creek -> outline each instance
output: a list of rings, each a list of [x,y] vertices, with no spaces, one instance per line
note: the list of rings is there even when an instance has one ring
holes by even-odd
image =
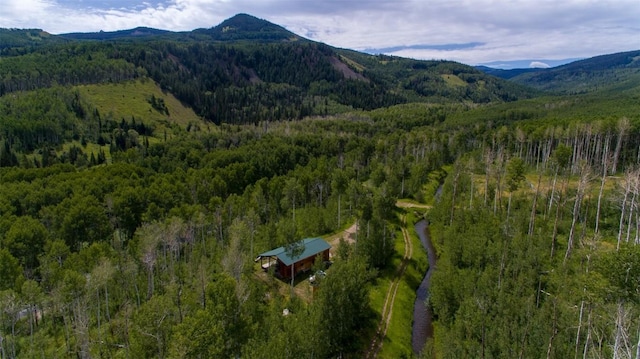
[[[416,223],[414,227],[418,235],[423,246],[427,251],[429,267],[417,291],[417,295],[414,305],[414,309],[412,331],[412,345],[414,353],[419,354],[422,350],[428,338],[433,338],[433,333],[432,316],[431,309],[425,304],[429,295],[430,280],[433,272],[436,268],[436,263],[437,257],[432,243],[427,220],[422,220]]]

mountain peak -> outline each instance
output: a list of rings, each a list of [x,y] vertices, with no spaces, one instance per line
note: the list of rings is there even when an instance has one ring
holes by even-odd
[[[216,40],[224,41],[229,40],[246,40],[272,42],[275,41],[296,41],[301,39],[299,36],[287,30],[283,27],[245,13],[240,13],[226,20],[214,27],[204,31],[209,34]]]
[[[268,21],[257,17],[244,13],[239,13],[225,20],[217,26],[227,26],[242,27],[248,30],[249,29],[258,30],[265,26],[278,26]]]

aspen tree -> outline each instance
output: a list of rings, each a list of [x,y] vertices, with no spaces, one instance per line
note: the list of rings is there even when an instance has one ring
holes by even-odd
[[[4,336],[1,345],[4,353],[6,352],[10,358],[16,358],[16,325],[18,321],[18,313],[21,307],[21,304],[17,295],[12,289],[9,289],[4,291],[0,291],[0,307],[1,309],[0,316],[3,320],[0,323],[4,327],[10,327],[11,329],[10,337]],[[5,340],[7,343],[7,348],[4,350]],[[9,322],[8,326],[4,318]]]
[[[144,226],[135,233],[140,236],[140,260],[144,265],[147,272],[147,301],[154,295],[154,273],[158,255],[157,252],[157,247],[160,240],[160,227],[156,224],[149,224]]]
[[[337,226],[340,227],[341,225],[341,196],[345,193],[347,189],[349,184],[348,179],[344,171],[340,169],[333,171],[333,177],[331,182],[333,191],[337,192],[338,198],[338,205],[337,222],[338,220]],[[403,187],[404,185],[404,175],[403,177]]]
[[[100,302],[101,304],[101,290],[104,290],[104,299],[105,303],[104,308],[105,318],[108,323],[111,319],[109,309],[109,298],[108,283],[116,272],[116,269],[107,258],[102,258],[98,264],[93,268],[89,277],[90,279],[89,283],[91,291],[95,291],[97,311],[96,318],[98,327],[99,345],[103,343],[101,326],[102,312]]]

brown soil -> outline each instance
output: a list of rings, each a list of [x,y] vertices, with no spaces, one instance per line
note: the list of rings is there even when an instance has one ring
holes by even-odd
[[[415,203],[399,200],[396,202],[396,206],[398,207],[405,208],[413,208],[428,209],[433,207],[430,205]]]
[[[335,69],[343,74],[346,79],[355,79],[364,81],[369,83],[369,80],[362,75],[363,74],[358,73],[352,69],[347,65],[335,57],[331,57],[329,60],[334,68]]]
[[[355,223],[343,231],[333,235],[326,237],[325,240],[331,245],[330,254],[331,259],[334,255],[337,249],[340,242],[340,239],[344,239],[347,243],[351,244],[355,243],[357,227],[357,223]]]

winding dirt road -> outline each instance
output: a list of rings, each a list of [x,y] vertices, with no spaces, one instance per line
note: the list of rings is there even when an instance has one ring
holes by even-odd
[[[404,215],[401,222],[403,222],[402,231],[404,243],[404,254],[402,262],[395,275],[387,291],[383,307],[381,318],[378,325],[377,330],[367,351],[365,354],[365,358],[376,358],[383,345],[383,341],[390,323],[392,317],[394,304],[397,291],[401,280],[412,257],[413,251],[413,247],[406,226],[406,218]]]

